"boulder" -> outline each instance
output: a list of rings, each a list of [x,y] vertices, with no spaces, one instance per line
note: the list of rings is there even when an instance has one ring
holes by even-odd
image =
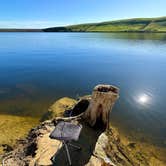
[[[37,137],[36,142],[37,146],[37,150],[35,152],[36,155],[35,156],[31,161],[29,165],[29,166],[33,166],[35,165],[40,166],[38,165],[43,166],[47,166],[52,165],[51,158],[61,145],[61,142],[57,140],[53,140],[49,138],[50,132],[55,128],[47,126],[47,130],[41,132],[45,133],[44,134]]]
[[[102,160],[94,156],[92,156],[89,161],[85,166],[102,166],[102,162],[103,164]]]
[[[55,117],[59,117],[63,116],[63,115],[65,111],[65,110],[69,109],[68,110],[73,108],[73,107],[77,102],[77,101],[71,98],[65,97],[62,98],[54,102],[49,108],[47,113],[43,115],[43,118],[42,116],[41,121],[43,121],[49,119],[54,119]]]

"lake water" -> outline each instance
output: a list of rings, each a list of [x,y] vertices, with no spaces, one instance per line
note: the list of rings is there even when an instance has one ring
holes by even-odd
[[[38,120],[47,110],[51,103],[61,97],[67,96],[76,98],[83,95],[90,94],[95,85],[103,83],[117,85],[120,89],[120,98],[116,104],[111,114],[111,123],[122,131],[143,141],[147,139],[160,146],[166,146],[166,34],[122,33],[0,33],[0,113],[3,118],[6,128],[8,123],[4,116],[23,117],[27,117]],[[28,124],[17,121],[22,129]],[[15,127],[11,128],[11,123],[9,130],[15,131]],[[5,133],[1,129],[0,135]],[[30,120],[27,121],[31,126]]]

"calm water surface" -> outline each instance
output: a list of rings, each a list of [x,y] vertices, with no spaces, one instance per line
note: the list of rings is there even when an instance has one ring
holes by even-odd
[[[90,93],[95,85],[101,83],[113,84],[120,88],[120,99],[116,104],[111,115],[111,123],[128,134],[143,140],[148,139],[154,143],[162,146],[166,146],[166,34],[147,34],[139,33],[126,34],[92,33],[0,33],[0,115],[16,115],[22,117],[28,116],[29,117],[39,118],[44,113],[52,102],[61,97],[67,96],[74,97],[85,95]]]

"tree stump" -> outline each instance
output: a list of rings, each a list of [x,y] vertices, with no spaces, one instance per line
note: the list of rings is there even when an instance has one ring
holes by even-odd
[[[113,106],[115,102],[119,97],[119,90],[117,87],[110,85],[97,85],[94,89],[92,94],[92,98],[88,107],[85,113],[85,118],[91,126],[97,125],[95,124],[98,123],[103,123],[104,126],[108,128],[109,128],[109,116]]]

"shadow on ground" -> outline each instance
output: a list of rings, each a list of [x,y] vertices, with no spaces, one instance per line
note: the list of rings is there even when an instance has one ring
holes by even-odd
[[[71,156],[72,166],[84,166],[89,160],[92,154],[99,136],[103,131],[103,129],[99,129],[95,128],[96,129],[89,127],[85,122],[80,124],[84,125],[83,126],[79,140],[77,142],[73,142],[71,143],[79,146],[83,149],[79,150],[77,150],[72,147],[69,146],[70,156]],[[65,166],[69,165],[67,158],[67,154],[66,153],[65,148],[61,148],[58,153],[54,160],[54,166]]]

